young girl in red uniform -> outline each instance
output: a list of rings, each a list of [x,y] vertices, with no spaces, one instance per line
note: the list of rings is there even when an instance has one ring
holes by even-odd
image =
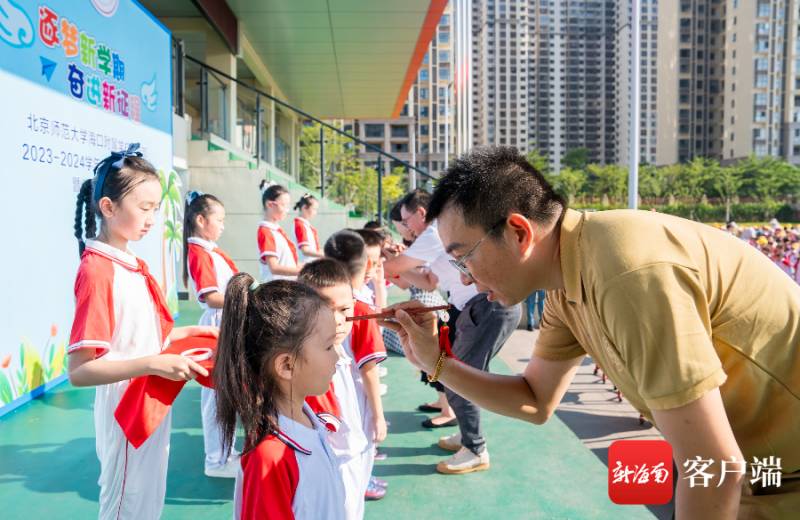
[[[224,296],[228,280],[239,271],[232,259],[215,244],[224,231],[225,209],[221,201],[213,195],[191,190],[187,195],[184,213],[183,248],[183,280],[185,285],[189,286],[189,282],[197,300],[204,311],[199,321],[199,325],[220,326]],[[204,465],[206,476],[234,478],[238,472],[238,454],[233,451],[231,457],[224,457],[218,424],[216,418],[214,390],[201,386],[201,413],[204,437],[205,460]]]
[[[295,281],[279,280],[259,285],[249,274],[239,273],[230,280],[226,294],[214,375],[218,414],[222,428],[225,451],[229,452],[238,417],[245,431],[245,442],[241,463],[242,471],[237,481],[235,497],[235,515],[245,519],[345,519],[345,497],[337,460],[328,443],[328,430],[305,402],[306,396],[323,394],[327,391],[335,371],[338,357],[334,347],[338,331],[333,313],[325,302],[313,289]]]
[[[317,215],[319,204],[318,200],[311,193],[306,193],[299,199],[293,209],[300,211],[300,216],[294,218],[294,224],[295,236],[297,246],[302,253],[305,260],[312,260],[316,258],[324,257],[319,241],[317,229],[310,223]]]
[[[257,237],[261,270],[261,281],[265,282],[277,279],[295,279],[300,270],[300,266],[296,247],[279,224],[284,220],[288,214],[290,202],[290,195],[287,189],[283,186],[262,181],[260,187],[262,191],[262,203],[264,211],[264,219],[259,224]]]
[[[212,327],[185,327],[173,329],[173,320],[158,282],[149,272],[147,264],[128,249],[128,242],[141,240],[153,226],[162,196],[159,178],[153,166],[141,157],[136,143],[123,152],[115,152],[97,165],[94,178],[83,183],[78,196],[75,223],[75,235],[79,242],[81,261],[75,283],[75,314],[70,337],[68,370],[70,382],[76,386],[95,386],[94,419],[96,434],[96,450],[100,463],[99,519],[158,519],[164,504],[171,418],[169,414],[154,433],[137,450],[132,447],[114,417],[114,412],[131,379],[142,375],[156,375],[174,380],[187,380],[209,373],[192,359],[177,355],[159,355],[165,344],[191,335],[216,334],[217,329]],[[101,223],[100,233],[95,237],[97,216]]]

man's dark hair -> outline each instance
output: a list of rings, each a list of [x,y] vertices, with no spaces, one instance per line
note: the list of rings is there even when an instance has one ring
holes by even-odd
[[[390,220],[397,222],[402,222],[401,208],[403,204],[403,198],[399,199],[392,207],[390,211],[389,216]]]
[[[488,232],[512,212],[519,213],[538,223],[546,223],[560,217],[566,207],[564,199],[556,193],[540,172],[534,167],[514,147],[489,146],[475,148],[454,161],[437,185],[428,208],[426,219],[429,223],[437,218],[449,204],[461,212],[465,223],[470,226],[479,226]]]
[[[432,195],[423,189],[418,188],[411,191],[405,195],[401,201],[401,207],[403,206],[410,212],[414,212],[421,207],[428,210],[431,200]]]

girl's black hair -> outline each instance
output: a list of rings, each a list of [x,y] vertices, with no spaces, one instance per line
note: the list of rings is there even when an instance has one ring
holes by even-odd
[[[149,180],[159,180],[158,174],[152,164],[143,158],[134,156],[124,158],[123,166],[119,169],[113,168],[109,171],[103,184],[102,191],[100,198],[107,197],[113,202],[118,203],[134,189],[139,185]],[[79,247],[79,253],[81,256],[85,248],[85,240],[96,237],[97,232],[96,219],[102,216],[93,198],[94,178],[90,178],[83,182],[79,191],[77,198],[74,226],[74,235],[78,241]]]
[[[366,245],[364,239],[356,232],[349,230],[341,230],[330,237],[326,242],[324,246],[324,253],[326,257],[332,258],[341,262],[346,266],[351,278],[355,276],[363,269],[367,262],[367,258]]]
[[[368,229],[381,230],[383,227],[379,222],[375,220],[371,220],[371,221],[366,222],[363,227],[364,229]]]
[[[277,200],[281,195],[289,193],[288,189],[282,185],[276,184],[269,184],[265,179],[260,182],[259,187],[262,193],[262,206],[266,206],[266,202]]]
[[[298,275],[298,281],[303,283],[315,289],[326,288],[341,285],[345,285],[349,287],[351,284],[351,277],[346,266],[341,262],[332,258],[322,258],[305,264]]]
[[[244,452],[255,449],[264,437],[278,430],[278,402],[288,397],[282,395],[273,370],[273,360],[280,354],[289,353],[295,358],[299,357],[304,341],[312,332],[320,310],[327,307],[327,303],[310,287],[296,281],[278,280],[252,287],[255,280],[247,272],[232,276],[226,290],[213,378],[216,393],[217,417],[223,436],[223,453],[230,454],[238,417],[241,421],[245,434]]]
[[[382,246],[386,236],[383,232],[373,229],[357,229],[353,231],[360,235],[364,241],[367,247]]]
[[[300,210],[310,206],[312,202],[317,200],[315,196],[309,193],[305,193],[297,202],[294,207],[294,210]]]
[[[186,286],[188,282],[188,239],[196,234],[197,216],[201,215],[207,219],[216,204],[223,206],[222,202],[216,197],[210,194],[197,194],[196,196],[187,198],[185,203],[184,212],[183,235],[183,282]]]

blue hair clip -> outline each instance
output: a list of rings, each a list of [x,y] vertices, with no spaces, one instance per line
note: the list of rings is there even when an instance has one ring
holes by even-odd
[[[97,203],[102,198],[103,188],[108,175],[112,169],[119,171],[124,165],[125,159],[129,157],[142,157],[142,153],[139,151],[140,143],[131,143],[125,151],[113,152],[107,157],[97,164],[94,170],[95,176],[93,195],[94,202]]]
[[[201,191],[197,190],[191,190],[193,191],[189,191],[186,195],[186,203],[187,205],[191,205],[197,198],[202,196],[205,194]]]

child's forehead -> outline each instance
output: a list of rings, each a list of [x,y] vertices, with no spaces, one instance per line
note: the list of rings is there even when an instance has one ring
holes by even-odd
[[[320,294],[332,300],[335,305],[343,302],[352,302],[353,298],[353,293],[352,286],[348,283],[340,283],[331,286],[317,289]]]
[[[151,201],[155,199],[158,203],[161,199],[162,192],[160,183],[157,179],[149,178],[138,184],[126,195],[136,201]]]

